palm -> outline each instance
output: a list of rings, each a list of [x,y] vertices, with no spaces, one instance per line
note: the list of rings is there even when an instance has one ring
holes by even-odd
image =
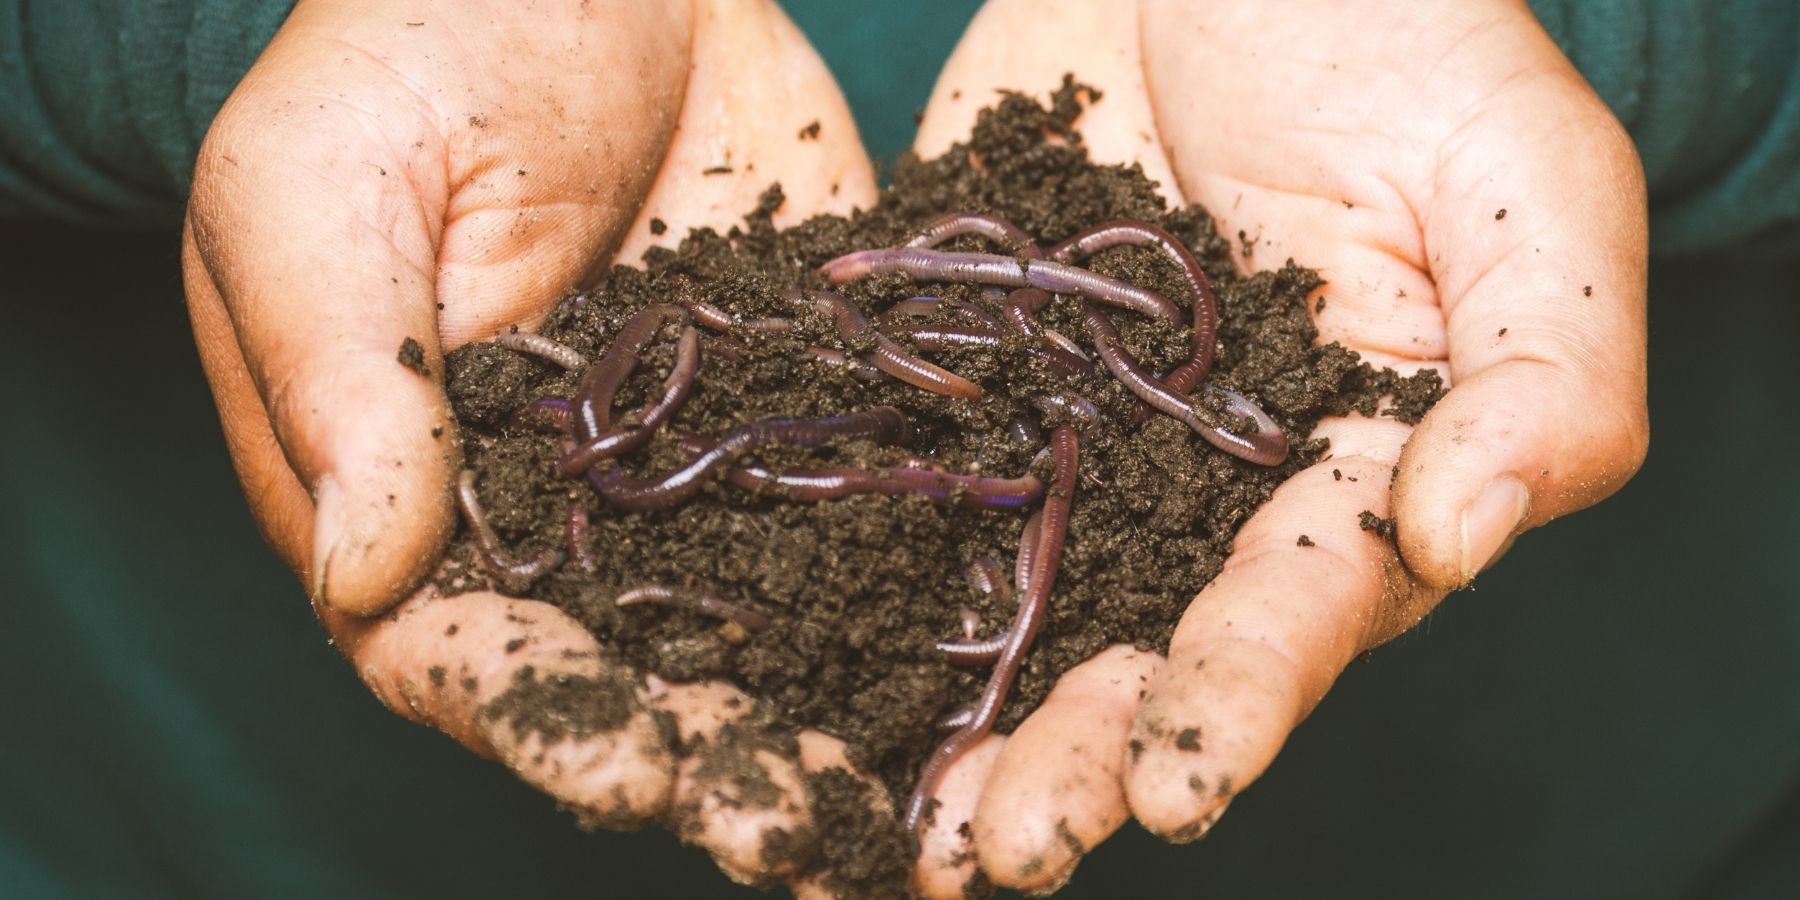
[[[525,16],[511,4],[344,3],[303,1],[216,121],[202,155],[183,244],[191,314],[238,471],[269,541],[309,583],[317,611],[373,691],[398,713],[441,729],[602,823],[639,824],[680,806],[685,834],[743,877],[769,876],[759,851],[765,831],[803,827],[805,809],[735,810],[723,798],[731,789],[674,764],[650,708],[671,712],[688,739],[748,710],[724,686],[651,686],[605,662],[593,637],[552,606],[489,594],[406,596],[436,561],[453,525],[448,486],[461,460],[440,382],[443,353],[514,324],[533,326],[569,288],[586,283],[611,260],[634,261],[651,242],[650,218],[667,221],[670,242],[689,228],[732,224],[771,180],[783,183],[787,198],[778,222],[869,204],[875,185],[844,103],[811,49],[772,4],[538,4]],[[627,701],[629,713],[619,726],[552,740],[480,712],[516,684],[517,672]],[[765,759],[774,780],[797,787],[799,769],[844,764],[837,746],[819,736],[803,737],[800,760]],[[395,365],[395,351],[409,338],[423,346],[425,375]],[[744,175],[708,178],[702,171],[728,161]],[[823,123],[819,141],[794,139],[810,119]],[[788,117],[750,112],[750,102],[782,108]]]
[[[1098,160],[1140,163],[1174,203],[1199,203],[1214,212],[1252,270],[1296,260],[1325,276],[1315,317],[1323,341],[1338,341],[1404,373],[1430,366],[1457,387],[1417,431],[1390,418],[1346,418],[1321,423],[1332,457],[1288,481],[1238,535],[1232,558],[1179,622],[1166,661],[1118,648],[1070,672],[1043,706],[1008,739],[995,739],[946,778],[943,812],[926,836],[919,884],[928,895],[953,895],[978,863],[999,884],[1028,889],[1052,886],[1129,815],[1177,841],[1199,836],[1267,763],[1352,657],[1401,633],[1498,554],[1517,530],[1600,499],[1629,477],[1642,455],[1642,178],[1617,126],[1519,4],[1229,4],[1147,0],[1137,8],[1075,0],[1054,7],[999,0],[981,13],[939,82],[917,144],[922,155],[944,150],[996,88],[1045,90],[1070,66],[1105,93],[1077,124]],[[1399,547],[1358,526],[1362,511],[1399,518]],[[1574,388],[1614,365],[1605,397]]]

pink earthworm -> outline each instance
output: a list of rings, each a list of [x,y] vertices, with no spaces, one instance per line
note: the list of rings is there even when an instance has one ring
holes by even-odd
[[[947,370],[908,354],[884,334],[874,333],[875,349],[869,361],[887,375],[925,390],[961,399],[976,399],[984,393],[979,386]],[[871,332],[867,318],[846,297],[831,291],[811,292],[811,299],[817,310],[832,316],[841,339],[848,345],[855,343]]]
[[[644,585],[620,593],[613,602],[618,606],[624,607],[646,603],[687,609],[716,618],[736,623],[753,633],[767,630],[773,622],[767,615],[728,601],[711,592],[689,592],[662,585]]]
[[[1084,307],[1089,328],[1103,363],[1130,391],[1152,407],[1186,424],[1211,444],[1234,456],[1259,465],[1279,465],[1288,454],[1288,441],[1278,425],[1262,410],[1242,395],[1208,384],[1205,390],[1224,400],[1232,416],[1253,420],[1254,429],[1241,434],[1233,430],[1215,413],[1184,395],[1175,392],[1143,370],[1118,343],[1118,329],[1097,305],[1089,302]]]
[[[992,730],[1021,665],[1047,613],[1049,596],[1061,561],[1079,469],[1079,438],[1073,429],[1063,425],[1052,434],[1051,445],[1054,473],[1042,508],[1032,517],[1037,523],[1035,530],[1028,523],[1025,536],[1035,538],[1027,584],[1020,587],[1021,597],[1013,622],[1006,631],[1007,639],[968,721],[955,731],[929,756],[905,811],[903,822],[908,831],[916,831],[946,769]]]
[[[1114,220],[1089,228],[1056,245],[1048,254],[1052,259],[1067,263],[1078,262],[1104,249],[1125,245],[1156,248],[1173,261],[1181,271],[1190,291],[1192,348],[1189,358],[1160,379],[1177,394],[1188,393],[1207,376],[1212,365],[1217,342],[1218,314],[1217,302],[1209,280],[1193,255],[1181,241],[1166,230],[1147,222],[1128,220]]]
[[[687,313],[678,307],[666,304],[655,304],[633,315],[621,328],[607,352],[585,372],[577,388],[575,425],[578,440],[588,441],[610,430],[612,400],[618,389],[638,366],[643,349],[666,322],[684,320]]]
[[[923,248],[902,247],[852,252],[823,264],[819,272],[834,286],[870,275],[904,273],[918,280],[1017,287],[1037,287],[1052,293],[1081,295],[1095,301],[1132,310],[1173,323],[1181,321],[1179,308],[1160,293],[1074,266],[1047,260],[1030,260],[992,254],[954,252]]]
[[[881,443],[897,443],[909,433],[906,418],[895,408],[881,406],[845,415],[816,419],[772,419],[749,423],[719,440],[714,446],[675,471],[659,477],[641,478],[629,476],[615,466],[587,470],[592,487],[612,504],[629,510],[640,511],[666,508],[690,498],[700,490],[709,475],[755,449],[772,444],[801,447],[817,447],[834,440],[871,440]]]
[[[1040,258],[1044,255],[1041,249],[1029,235],[1008,220],[994,215],[971,213],[952,213],[940,217],[927,224],[902,246],[914,248],[932,248],[955,237],[967,234],[976,234],[1031,258]]]
[[[577,476],[601,461],[631,452],[642,447],[652,439],[658,429],[684,405],[694,386],[699,366],[698,332],[692,325],[684,329],[677,346],[676,362],[665,382],[662,396],[645,405],[640,414],[640,424],[599,434],[563,454],[558,464],[559,471],[566,476]]]
[[[561,564],[564,555],[557,549],[547,548],[529,560],[516,560],[506,549],[484,514],[476,489],[476,473],[465,468],[459,475],[455,495],[460,512],[471,531],[483,562],[493,573],[506,579],[533,580],[542,576]]]
[[[567,370],[578,370],[587,367],[587,360],[581,353],[561,343],[540,334],[514,329],[502,332],[493,340],[495,344],[512,351],[541,358],[556,364]]]

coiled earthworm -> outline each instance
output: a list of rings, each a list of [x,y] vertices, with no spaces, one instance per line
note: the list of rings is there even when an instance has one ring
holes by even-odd
[[[603,460],[632,452],[649,442],[659,428],[681,408],[692,391],[699,367],[698,333],[692,325],[684,329],[678,342],[676,361],[665,381],[663,395],[642,408],[639,424],[599,434],[580,444],[562,456],[558,464],[559,471],[566,476],[576,476]]]
[[[1182,272],[1190,290],[1192,351],[1189,358],[1160,379],[1174,392],[1185,395],[1210,372],[1217,341],[1218,315],[1217,302],[1208,279],[1192,254],[1178,238],[1158,226],[1142,221],[1114,220],[1086,229],[1054,247],[1048,255],[1059,262],[1076,263],[1104,249],[1123,245],[1155,247],[1172,260]]]
[[[657,304],[645,308],[628,319],[605,354],[585,372],[577,388],[575,421],[578,440],[590,440],[610,430],[612,400],[618,389],[638,366],[642,350],[666,322],[683,320],[687,313],[678,307],[666,304]]]
[[[925,390],[961,399],[976,399],[984,393],[979,386],[947,370],[908,354],[885,335],[874,333],[875,348],[869,361],[887,375]],[[855,343],[871,332],[867,319],[846,297],[831,291],[818,291],[811,294],[812,302],[819,311],[832,316],[841,339],[848,345]]]
[[[1236,417],[1248,418],[1254,422],[1254,430],[1241,434],[1230,430],[1220,416],[1184,395],[1176,393],[1144,371],[1118,344],[1118,332],[1111,320],[1097,305],[1090,302],[1084,306],[1087,322],[1103,364],[1134,394],[1154,408],[1183,422],[1216,447],[1246,461],[1262,465],[1277,465],[1287,458],[1288,442],[1281,430],[1266,413],[1241,395],[1208,384],[1207,390],[1224,399]]]
[[[529,560],[520,561],[513,558],[487,520],[480,503],[476,489],[476,473],[465,468],[459,475],[455,495],[460,512],[471,530],[482,560],[491,571],[505,579],[536,580],[562,563],[563,555],[558,549],[547,548]]]

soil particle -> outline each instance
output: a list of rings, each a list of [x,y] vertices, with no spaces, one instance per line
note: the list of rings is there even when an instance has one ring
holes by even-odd
[[[1364,510],[1359,515],[1359,526],[1362,530],[1374,532],[1378,536],[1389,541],[1393,541],[1397,533],[1397,527],[1396,520],[1392,518],[1383,518],[1368,510]]]
[[[1093,93],[1066,79],[1049,107],[1010,93],[979,116],[968,140],[934,161],[903,156],[874,208],[776,230],[770,219],[784,199],[773,185],[738,228],[692,231],[677,247],[648,250],[644,268],[613,267],[598,288],[556,310],[540,331],[596,360],[627,317],[688,283],[705,300],[739,317],[791,317],[791,333],[732,333],[742,349],[727,353],[709,336],[695,390],[667,429],[621,464],[632,474],[664,473],[688,461],[673,431],[717,436],[760,418],[834,415],[884,404],[898,407],[914,425],[905,451],[858,442],[819,450],[767,449],[753,461],[774,468],[896,465],[909,452],[952,471],[1013,476],[1031,469],[1038,449],[1007,438],[1014,418],[1037,422],[1034,395],[1076,389],[1102,410],[1103,424],[1082,441],[1080,482],[1049,612],[997,725],[1009,733],[1065,671],[1115,642],[1162,653],[1188,598],[1217,575],[1237,530],[1284,479],[1322,458],[1327,442],[1296,438],[1288,462],[1269,469],[1234,460],[1167,416],[1135,422],[1136,398],[1104,373],[1071,383],[1045,367],[1023,342],[934,353],[932,360],[984,387],[980,400],[953,400],[889,380],[866,382],[811,358],[810,345],[847,351],[830,320],[783,299],[782,290],[821,287],[815,268],[846,251],[896,245],[929,219],[957,209],[1001,214],[1046,244],[1111,218],[1155,221],[1189,246],[1213,283],[1220,307],[1219,356],[1209,380],[1253,397],[1290,436],[1307,435],[1323,416],[1376,415],[1382,395],[1395,397],[1384,413],[1413,423],[1443,391],[1436,373],[1378,371],[1338,344],[1320,345],[1305,302],[1322,281],[1296,263],[1246,276],[1235,271],[1228,244],[1202,209],[1168,210],[1140,169],[1093,165],[1072,122]],[[1003,631],[1014,609],[968,588],[964,567],[986,554],[1010,568],[1026,514],[939,506],[919,497],[862,496],[805,504],[713,480],[694,499],[668,510],[625,514],[556,472],[556,439],[507,422],[530,399],[571,396],[581,375],[480,342],[446,357],[446,386],[489,521],[519,559],[564,544],[570,503],[586,509],[598,573],[568,564],[516,592],[557,606],[584,625],[626,666],[678,681],[725,678],[759,700],[755,713],[783,733],[814,727],[845,740],[851,762],[903,799],[940,736],[933,721],[977,696],[987,672],[948,667],[933,643],[960,634],[959,606],[980,614],[982,636]],[[881,896],[880,878],[899,884],[915,846],[895,831],[859,835],[861,850],[840,848],[828,829],[780,838],[781,852],[803,852],[810,841],[831,866],[870,873],[852,896]],[[915,284],[898,274],[850,282],[842,292],[872,316],[919,292],[945,301],[925,323],[956,324],[964,304],[994,315],[1000,311],[972,287]],[[613,604],[620,591],[649,584],[705,591],[769,615],[775,624],[758,634],[731,631],[688,609]],[[488,708],[520,729],[598,727],[565,706],[580,692],[553,680],[524,679]],[[1088,259],[1091,269],[1188,300],[1182,274],[1159,253],[1119,246]],[[1122,343],[1149,368],[1165,371],[1187,355],[1187,329],[1121,314]],[[642,366],[618,391],[614,408],[632,411],[656,395],[674,360],[674,328],[647,345]],[[449,594],[488,586],[465,528],[438,583]],[[846,782],[811,777],[811,798],[890,829],[898,825],[851,802]],[[1077,303],[1059,297],[1039,319],[1079,342],[1089,338]],[[716,760],[730,727],[707,749],[709,765],[741,764],[748,797],[761,767],[743,753]],[[612,686],[608,708],[620,723],[633,706],[629,689]],[[949,249],[990,250],[979,236],[950,241]]]
[[[653,217],[649,223],[649,229],[652,235],[659,236],[666,233],[668,229],[666,222],[660,218]]]
[[[1186,752],[1199,752],[1201,748],[1200,740],[1201,732],[1199,728],[1191,727],[1179,731],[1175,742],[1177,749]]]
[[[503,720],[509,722],[516,740],[523,741],[528,734],[536,733],[545,746],[554,744],[566,738],[577,738],[616,730],[624,726],[638,706],[631,684],[623,675],[589,677],[560,673],[540,677],[533,666],[523,666],[515,673],[512,685],[503,693],[482,707],[479,716],[490,722]],[[473,679],[465,679],[464,686],[473,690]]]
[[[1495,213],[1494,218],[1496,221],[1505,219],[1507,212],[1506,208],[1501,208]]]
[[[429,377],[431,373],[426,363],[425,353],[422,346],[415,338],[408,336],[402,341],[397,354],[397,361],[403,366],[423,377]]]
[[[818,140],[822,130],[820,122],[815,119],[799,131],[798,136],[800,140]]]
[[[446,682],[446,677],[447,673],[445,667],[436,664],[428,669],[428,677],[431,684],[436,688],[442,689]]]
[[[1302,547],[1310,547],[1315,546],[1315,542],[1306,534],[1300,534],[1296,542],[1297,546]]]

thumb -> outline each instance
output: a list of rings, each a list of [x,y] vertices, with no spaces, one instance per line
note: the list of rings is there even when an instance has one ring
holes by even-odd
[[[1637,471],[1647,451],[1646,328],[1647,211],[1643,175],[1633,148],[1616,121],[1571,70],[1509,95],[1462,137],[1465,148],[1441,168],[1435,198],[1424,216],[1427,248],[1435,248],[1432,266],[1446,315],[1453,388],[1424,419],[1403,451],[1393,493],[1401,548],[1407,566],[1425,583],[1442,590],[1463,586],[1499,556],[1520,532],[1595,503],[1614,492]]]
[[[449,483],[458,453],[442,384],[441,335],[450,320],[466,333],[493,297],[535,303],[540,312],[617,239],[646,191],[671,133],[685,73],[686,19],[669,25],[649,11],[630,21],[592,24],[593,34],[505,62],[546,67],[588,88],[546,82],[533,90],[580,97],[544,127],[607,133],[607,141],[531,141],[528,111],[507,102],[515,88],[483,73],[459,74],[449,42],[344,5],[300,6],[216,119],[200,155],[188,214],[190,307],[222,416],[252,506],[272,543],[302,572],[316,602],[339,612],[368,615],[390,607],[424,577],[452,530]],[[591,88],[591,67],[605,56],[638,59],[650,70],[602,91]],[[609,177],[603,205],[553,196],[559,185],[588,194],[560,165]],[[491,189],[502,168],[541,175],[542,188]],[[423,97],[454,93],[481,114]],[[489,253],[449,254],[452,244],[495,248]],[[509,230],[500,221],[515,218],[541,227]],[[491,54],[507,58],[513,45],[501,40]]]

